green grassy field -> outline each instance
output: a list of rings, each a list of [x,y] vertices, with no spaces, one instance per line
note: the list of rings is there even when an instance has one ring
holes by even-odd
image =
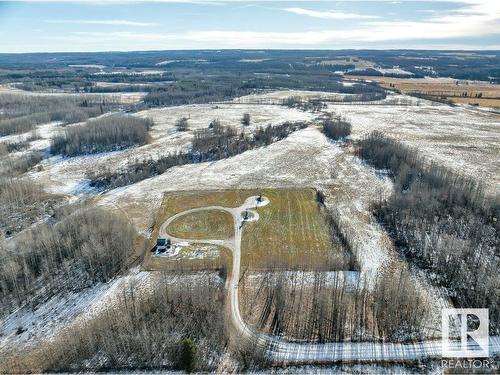
[[[261,194],[270,199],[270,204],[256,209],[260,216],[258,221],[245,223],[243,229],[241,263],[242,269],[260,270],[277,269],[310,269],[333,270],[347,269],[347,264],[350,256],[333,241],[325,211],[315,199],[316,195],[314,189],[264,189],[256,190],[200,191],[166,193],[157,218],[150,245],[154,246],[160,225],[170,217],[177,213],[193,208],[215,205],[234,207],[241,205],[249,196]],[[166,230],[175,236],[187,238],[226,238],[231,236],[229,226],[230,215],[217,211],[208,211],[188,215],[173,222],[173,227]],[[188,268],[192,262],[192,269],[213,268],[221,267],[221,260],[191,259],[184,257],[184,268]],[[148,255],[144,263],[146,268],[163,268],[162,264],[168,264],[171,260],[167,258],[159,258]],[[223,257],[230,256],[229,251],[222,251]]]
[[[203,211],[191,213],[180,217],[172,222],[167,229],[167,233],[178,238],[205,239],[224,239],[233,237],[234,233],[234,228],[232,216],[228,213],[222,211],[213,210],[209,211]]]
[[[270,203],[266,206],[257,209],[260,216],[258,221],[245,224],[242,240],[242,267],[252,269],[344,269],[346,257],[333,242],[330,229],[324,209],[317,203],[315,190],[310,189],[267,189],[262,191],[263,195],[270,199]]]

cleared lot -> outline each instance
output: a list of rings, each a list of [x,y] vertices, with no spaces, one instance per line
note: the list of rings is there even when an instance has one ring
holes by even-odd
[[[315,199],[315,192],[311,189],[259,189],[251,190],[179,192],[167,193],[160,209],[152,239],[156,239],[159,225],[175,214],[193,208],[212,206],[236,207],[242,204],[248,196],[263,194],[273,202],[261,210],[256,209],[260,220],[244,223],[242,243],[241,267],[245,268],[266,270],[273,269],[346,269],[350,261],[350,254],[333,242],[331,231],[325,212]],[[208,239],[222,239],[231,237],[232,229],[232,221],[228,214],[212,210],[192,213],[174,220],[167,229],[167,233],[179,238]],[[152,261],[159,264],[162,260],[154,259]]]
[[[178,238],[207,239],[223,239],[231,237],[233,234],[233,224],[231,216],[225,212],[213,210],[214,211],[203,211],[197,212],[178,218],[169,225],[167,232],[168,234]]]

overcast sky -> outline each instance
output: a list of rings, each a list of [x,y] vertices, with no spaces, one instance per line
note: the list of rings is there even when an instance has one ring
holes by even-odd
[[[0,2],[0,52],[113,51],[183,49],[263,48],[298,48],[317,49],[368,48],[483,49],[500,49],[500,0],[430,1],[234,1],[106,0],[79,1],[65,0],[54,1],[26,0]]]

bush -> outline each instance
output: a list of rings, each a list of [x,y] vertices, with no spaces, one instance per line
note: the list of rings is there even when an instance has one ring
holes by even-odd
[[[196,346],[190,338],[187,338],[182,341],[181,353],[180,364],[181,369],[188,373],[194,372],[196,368],[196,353],[197,351]]]
[[[3,143],[0,143],[0,155],[1,157],[5,156],[10,152],[7,144]]]
[[[249,113],[244,113],[242,118],[241,122],[243,126],[249,126],[250,124],[250,122],[251,118]]]
[[[184,117],[183,117],[179,119],[178,119],[175,124],[177,130],[181,132],[186,131],[188,130],[189,126],[188,122],[188,118]]]
[[[12,156],[6,157],[4,160],[0,161],[0,166],[3,170],[0,171],[0,177],[12,177],[20,175],[28,171],[33,167],[39,163],[43,158],[41,153],[36,151],[32,151],[17,157]]]
[[[152,125],[151,120],[124,115],[114,115],[91,120],[83,125],[79,125],[65,128],[62,134],[53,138],[51,144],[51,151],[54,155],[60,153],[67,156],[73,156],[81,154],[94,153],[117,150],[136,145],[142,145],[148,142],[150,138],[148,132]]]
[[[334,140],[339,140],[345,138],[351,134],[351,123],[343,119],[339,116],[335,117],[330,117],[322,121],[322,129],[324,134],[328,137]]]
[[[58,203],[60,198],[46,193],[36,184],[27,179],[11,178],[0,178],[0,238],[4,236],[8,237],[28,227],[37,221],[41,220],[44,215],[49,214]]]

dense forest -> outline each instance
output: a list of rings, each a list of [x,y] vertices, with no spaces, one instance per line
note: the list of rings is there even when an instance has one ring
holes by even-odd
[[[154,283],[158,286],[149,293],[143,294],[137,293],[132,285],[117,297],[115,303],[104,311],[84,324],[72,326],[54,339],[37,348],[31,348],[13,353],[0,363],[0,372],[9,373],[40,372],[109,371],[139,369],[149,370],[158,369],[197,371],[215,371],[221,363],[222,357],[228,343],[224,310],[224,293],[223,284],[211,274],[202,274],[198,277],[191,278],[180,278],[174,283],[168,274],[153,273]]]
[[[77,290],[100,281],[105,282],[124,269],[131,251],[136,234],[127,220],[122,217],[99,208],[78,207],[65,208],[53,215],[54,219],[46,223],[42,223],[20,234],[12,241],[0,243],[0,255],[3,261],[0,266],[0,299],[3,308],[9,308],[26,303],[36,304],[39,297],[45,300],[62,289]]]
[[[0,76],[0,83],[13,82],[34,81],[42,85],[72,87],[75,81],[78,87],[84,87],[86,83],[96,80],[122,81],[126,78],[130,83],[129,76],[136,82],[147,81],[148,77],[129,74],[135,69],[143,69],[168,70],[153,80],[172,80],[172,75],[199,73],[206,75],[228,72],[235,74],[244,72],[266,74],[305,74],[351,71],[360,59],[370,61],[384,68],[390,68],[397,66],[418,76],[431,74],[422,70],[422,65],[431,66],[435,75],[460,79],[484,80],[499,79],[500,54],[496,51],[398,50],[352,50],[222,50],[163,51],[133,52],[15,54],[0,54],[0,67],[7,70]],[[118,74],[102,74],[101,70],[113,66],[111,73],[117,72],[115,67],[123,67],[123,71]],[[92,64],[96,68],[89,69],[84,66]],[[165,67],[161,64],[166,61],[170,62]],[[323,61],[333,61],[324,65]],[[468,58],[462,58],[465,52]]]
[[[457,306],[464,307],[489,308],[490,314],[490,327],[498,331],[500,311],[500,297],[499,293],[500,275],[497,271],[500,265],[500,227],[498,219],[500,212],[500,206],[489,198],[485,197],[481,185],[475,180],[464,177],[446,169],[425,161],[412,149],[395,140],[386,137],[377,131],[360,140],[358,155],[377,168],[391,171],[394,177],[395,187],[394,194],[385,200],[381,200],[374,209],[376,215],[393,237],[399,249],[409,262],[429,272],[433,281],[438,285],[446,288]]]
[[[40,96],[16,94],[0,94],[0,125],[0,136],[27,132],[32,130],[38,125],[56,121],[67,124],[85,121],[89,118],[97,116],[113,108],[116,108],[118,104],[114,98],[110,97],[105,98],[99,95],[83,97],[73,96],[68,95],[54,96],[48,95]]]
[[[428,306],[422,295],[412,286],[413,282],[407,270],[401,269],[395,274],[389,274],[379,277],[372,289],[362,278],[350,280],[349,273],[336,272],[332,273],[315,271],[310,273],[290,272],[268,272],[262,274],[256,287],[249,288],[244,280],[241,287],[245,296],[243,308],[246,315],[259,329],[272,335],[295,341],[322,342],[343,341],[367,341],[371,342],[382,341],[401,342],[422,340],[432,334],[428,327],[429,323]]]

